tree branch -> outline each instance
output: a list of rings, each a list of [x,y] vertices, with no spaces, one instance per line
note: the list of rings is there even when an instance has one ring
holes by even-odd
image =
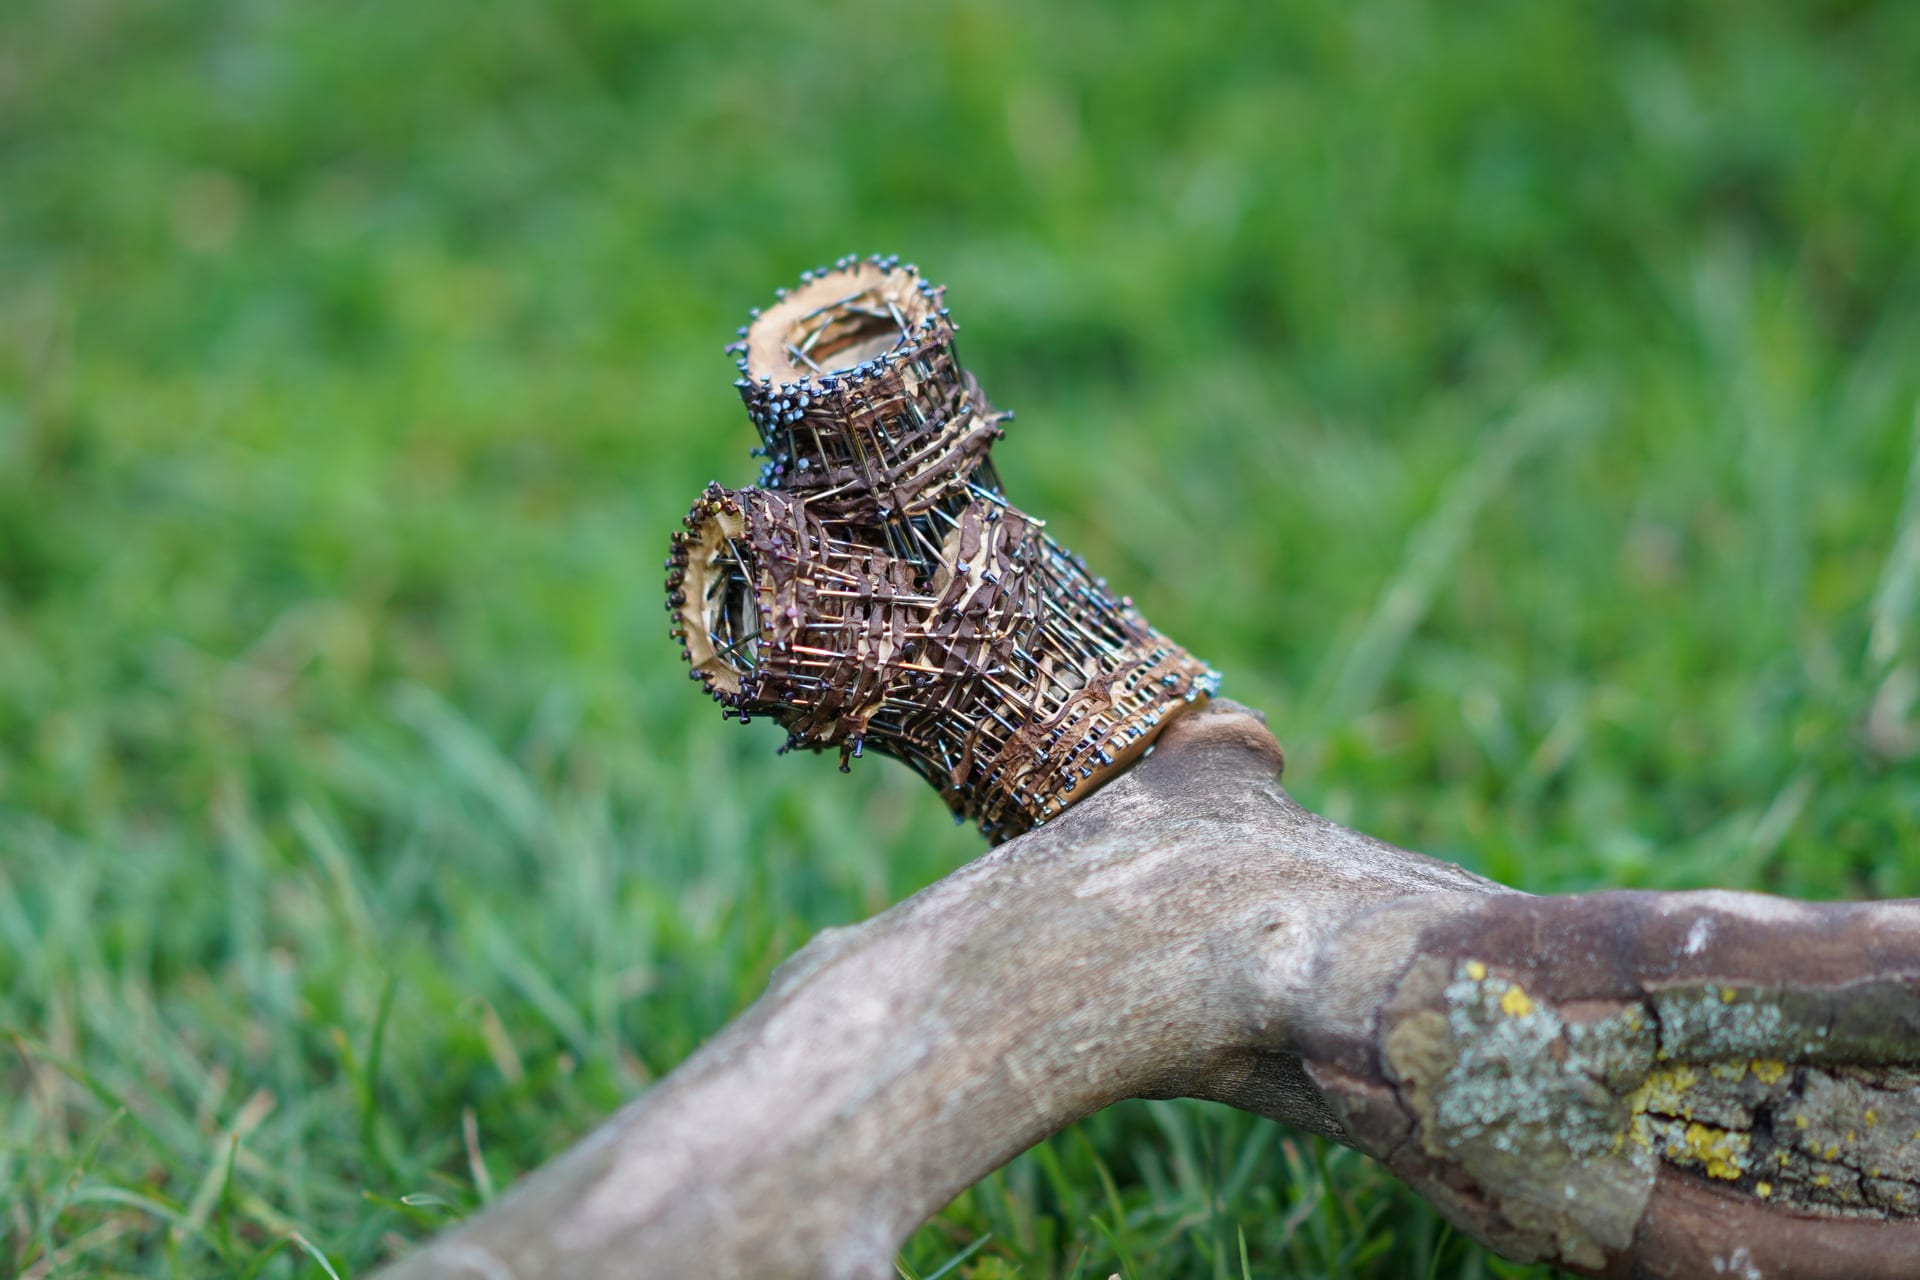
[[[390,1280],[658,1275],[887,1277],[903,1238],[961,1190],[1072,1121],[1129,1096],[1211,1098],[1345,1141],[1382,1160],[1460,1226],[1504,1255],[1614,1276],[1909,1276],[1920,1232],[1920,903],[1809,905],[1723,892],[1532,897],[1350,831],[1302,809],[1279,786],[1280,748],[1252,713],[1219,701],[1168,727],[1154,754],[1096,795],[868,922],[823,933],[779,969],[763,998],[660,1084],[484,1213],[385,1273]]]

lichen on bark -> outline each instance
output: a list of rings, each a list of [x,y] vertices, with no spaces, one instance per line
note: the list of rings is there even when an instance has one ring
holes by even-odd
[[[1381,1034],[1382,1062],[1417,1124],[1417,1142],[1424,1155],[1464,1173],[1493,1212],[1475,1215],[1481,1233],[1503,1252],[1596,1269],[1630,1238],[1662,1164],[1765,1201],[1822,1214],[1920,1218],[1920,1073],[1880,1062],[1904,1043],[1883,1024],[1858,1016],[1853,998],[1883,1006],[1895,996],[1895,983],[1848,993],[1695,984],[1649,992],[1644,1000],[1552,1001],[1487,961],[1429,959],[1415,963],[1385,1013]]]
[[[1420,1142],[1427,1155],[1455,1163],[1497,1203],[1499,1222],[1485,1230],[1491,1244],[1510,1255],[1547,1259],[1595,1268],[1629,1243],[1654,1182],[1654,1159],[1647,1148],[1625,1142],[1631,1089],[1654,1065],[1655,1031],[1638,1008],[1562,1011],[1476,961],[1462,962],[1449,974],[1441,961],[1420,962],[1402,990],[1402,998],[1426,987],[1440,1008],[1409,1009],[1388,1028],[1382,1044],[1387,1068],[1420,1123]]]

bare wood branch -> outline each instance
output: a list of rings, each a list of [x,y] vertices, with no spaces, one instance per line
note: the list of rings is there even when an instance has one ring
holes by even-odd
[[[1053,823],[1010,842],[873,920],[820,935],[780,970],[763,998],[664,1081],[486,1212],[387,1272],[389,1280],[680,1275],[886,1277],[901,1240],[956,1193],[1068,1123],[1129,1096],[1211,1098],[1346,1141],[1384,1161],[1456,1223],[1503,1254],[1612,1276],[1900,1276],[1920,1257],[1920,903],[1810,905],[1724,892],[1531,897],[1345,829],[1299,807],[1279,787],[1280,749],[1253,714],[1219,702],[1169,728],[1152,757]]]

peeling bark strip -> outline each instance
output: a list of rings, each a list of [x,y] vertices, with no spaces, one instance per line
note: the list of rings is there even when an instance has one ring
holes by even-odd
[[[889,1277],[898,1243],[955,1194],[1063,1125],[1126,1097],[1213,1099],[1339,1138],[1382,1160],[1463,1229],[1505,1255],[1613,1277],[1909,1278],[1920,1264],[1920,902],[1811,905],[1719,891],[1534,898],[1340,827],[1297,806],[1279,786],[1280,748],[1253,715],[1218,699],[1167,727],[1154,753],[1095,796],[870,921],[822,934],[779,970],[763,997],[665,1080],[484,1213],[387,1272],[388,1280],[607,1280],[632,1276]]]

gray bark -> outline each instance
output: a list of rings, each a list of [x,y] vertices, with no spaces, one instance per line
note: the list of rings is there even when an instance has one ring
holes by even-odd
[[[765,996],[671,1075],[485,1212],[384,1273],[388,1280],[631,1276],[888,1277],[903,1238],[961,1190],[1069,1123],[1126,1097],[1214,1099],[1347,1142],[1384,1161],[1462,1228],[1504,1254],[1612,1276],[1912,1276],[1920,1256],[1920,902],[1814,905],[1722,891],[1536,898],[1345,829],[1298,806],[1280,788],[1280,749],[1255,716],[1222,701],[1169,727],[1152,756],[1093,797],[870,921],[821,934],[777,972]]]

